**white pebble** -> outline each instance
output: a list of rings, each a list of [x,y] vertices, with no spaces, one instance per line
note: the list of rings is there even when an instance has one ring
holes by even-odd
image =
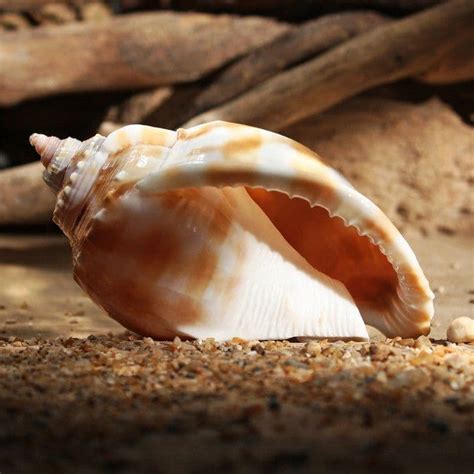
[[[447,330],[447,337],[449,341],[459,343],[469,343],[474,342],[474,319],[467,317],[459,317],[451,322]]]

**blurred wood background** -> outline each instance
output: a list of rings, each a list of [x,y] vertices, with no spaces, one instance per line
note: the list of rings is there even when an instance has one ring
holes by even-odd
[[[436,97],[447,106],[429,110],[433,114],[449,114],[448,108],[465,123],[451,136],[445,133],[443,143],[449,143],[449,154],[458,156],[459,149],[453,136],[461,134],[465,143],[472,137],[474,60],[474,3],[468,0],[352,0],[291,2],[287,0],[244,1],[200,0],[194,1],[106,0],[0,0],[0,54],[2,61],[0,76],[0,169],[37,161],[26,139],[34,131],[61,136],[74,136],[82,140],[97,132],[106,133],[123,124],[140,123],[169,128],[188,126],[217,119],[241,122],[278,131],[310,117],[318,116],[360,94],[414,104]],[[41,182],[41,168],[38,163],[0,172],[0,226],[46,224],[54,202]],[[449,219],[448,232],[472,230],[472,203],[457,197],[460,204]],[[447,191],[473,178],[465,174],[470,149],[453,162],[455,176],[436,182],[437,188]],[[416,134],[429,124],[417,123],[418,130],[409,130],[407,135],[398,137],[399,153],[392,154],[391,160],[406,163],[403,143],[417,141]],[[351,167],[363,162],[367,149],[361,149],[353,164],[339,165],[344,174],[354,174]],[[434,215],[439,202],[434,199],[425,214]],[[440,227],[427,222],[422,227],[426,229]],[[437,167],[433,157],[425,166]],[[377,195],[378,202],[383,208],[384,198]],[[347,152],[341,142],[340,155]]]
[[[438,293],[439,338],[452,318],[472,313],[473,257],[467,244],[474,231],[473,167],[474,155],[474,28],[474,2],[470,0],[337,0],[333,1],[245,0],[101,0],[0,0],[0,227],[4,233],[55,230],[50,220],[55,198],[41,180],[42,169],[27,140],[32,132],[84,139],[98,132],[105,134],[127,123],[140,123],[167,128],[187,126],[218,119],[240,122],[281,132],[311,147],[386,212],[420,253],[434,286],[448,289]],[[4,253],[29,240],[15,234],[5,236]],[[73,300],[80,294],[73,284],[66,292]],[[12,308],[22,304],[19,300],[2,295]],[[52,248],[51,262],[65,249],[61,246]],[[70,273],[67,263],[60,270],[61,279]],[[462,271],[451,266],[464,259]],[[5,270],[12,263],[7,260],[0,264]],[[94,331],[94,326],[85,326],[82,331]],[[454,263],[453,249],[459,249]]]

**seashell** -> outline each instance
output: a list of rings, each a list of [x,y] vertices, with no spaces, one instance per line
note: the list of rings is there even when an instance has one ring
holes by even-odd
[[[35,134],[30,138],[45,165],[44,180],[58,193],[54,219],[71,241],[76,282],[112,317],[133,331],[156,338],[171,338],[177,335],[193,338],[213,337],[221,341],[235,337],[249,339],[308,337],[368,339],[365,322],[389,336],[415,337],[429,332],[433,309],[433,294],[411,248],[383,212],[375,204],[355,190],[340,174],[323,163],[315,153],[289,138],[257,128],[225,122],[214,122],[175,132],[141,125],[130,125],[117,130],[105,138],[98,135],[84,142],[69,138],[65,140]]]

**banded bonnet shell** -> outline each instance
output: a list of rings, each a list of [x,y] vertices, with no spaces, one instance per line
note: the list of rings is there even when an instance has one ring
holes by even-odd
[[[214,122],[175,132],[141,125],[128,125],[105,137],[98,135],[84,142],[34,134],[31,139],[45,166],[44,180],[59,194],[53,218],[69,238],[72,247],[75,279],[94,301],[128,329],[157,338],[170,338],[176,335],[194,338],[212,337],[222,340],[238,337],[249,339],[277,339],[293,337],[314,337],[368,339],[364,321],[390,336],[413,337],[428,333],[433,312],[433,294],[410,246],[378,207],[354,189],[340,174],[323,163],[315,153],[287,137],[248,126],[223,122]]]

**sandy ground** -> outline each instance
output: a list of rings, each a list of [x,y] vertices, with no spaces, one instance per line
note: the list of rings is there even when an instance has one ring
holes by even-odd
[[[0,236],[0,472],[133,473],[137,472],[194,473],[223,472],[305,473],[320,472],[441,472],[472,473],[474,466],[474,345],[455,345],[442,340],[451,319],[474,313],[474,265],[471,241],[457,237],[409,238],[438,296],[431,340],[423,337],[416,340],[387,340],[374,332],[374,343],[315,342],[248,342],[237,340],[229,343],[199,342],[157,342],[128,333],[94,306],[72,280],[69,249],[63,236]]]

